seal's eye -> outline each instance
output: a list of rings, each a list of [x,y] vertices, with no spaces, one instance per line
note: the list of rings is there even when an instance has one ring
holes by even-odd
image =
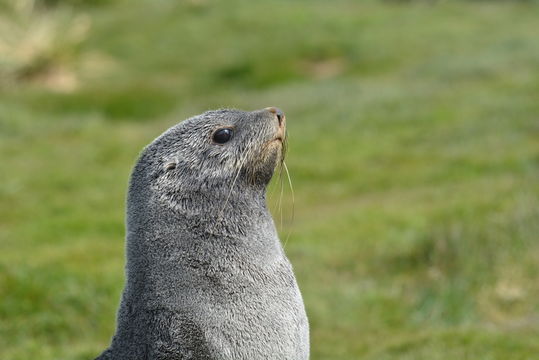
[[[232,129],[228,128],[217,129],[213,134],[213,141],[216,143],[222,144],[228,142],[231,138],[233,133]]]

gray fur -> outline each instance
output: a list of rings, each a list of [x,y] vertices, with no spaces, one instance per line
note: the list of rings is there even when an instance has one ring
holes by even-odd
[[[272,218],[266,207],[265,190],[282,155],[282,144],[274,140],[279,127],[275,115],[266,109],[252,112],[233,110],[210,111],[182,122],[171,128],[144,149],[131,175],[127,204],[127,248],[126,283],[118,313],[116,333],[109,348],[96,359],[130,360],[239,359],[253,360],[264,359],[303,360],[309,357],[308,323],[301,296],[290,264],[281,247]],[[230,141],[221,145],[212,142],[211,134],[220,127],[234,127],[234,134]]]

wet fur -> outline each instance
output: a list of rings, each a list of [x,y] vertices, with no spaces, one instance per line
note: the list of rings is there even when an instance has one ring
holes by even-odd
[[[308,324],[301,296],[290,264],[281,247],[272,218],[266,207],[265,191],[276,166],[282,161],[284,149],[278,142],[272,141],[278,128],[274,115],[266,110],[247,112],[235,110],[219,110],[205,113],[174,126],[144,149],[131,175],[127,206],[127,248],[126,283],[118,313],[116,333],[109,348],[98,359],[138,360],[147,359],[163,360],[204,359],[270,359],[303,360],[309,357]],[[234,127],[234,136],[224,145],[213,144],[211,134],[220,127]]]

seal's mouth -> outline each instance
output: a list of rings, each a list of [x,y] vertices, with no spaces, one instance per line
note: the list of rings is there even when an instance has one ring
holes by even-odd
[[[286,152],[287,137],[286,130],[286,118],[282,110],[275,107],[270,107],[265,109],[266,110],[273,115],[272,119],[269,119],[272,129],[269,138],[262,148],[264,148],[264,152],[268,151],[271,153],[279,152],[281,163]]]
[[[286,153],[287,146],[286,121],[283,112],[277,108],[267,108],[262,111],[261,126],[260,133],[256,134],[264,139],[260,142],[256,141],[254,151],[247,167],[247,171],[250,181],[254,183],[262,183],[267,184],[271,179],[276,169],[282,167]],[[271,115],[268,117],[268,112]]]
[[[286,134],[286,126],[284,122],[285,121],[280,121],[278,126],[273,136],[268,142],[268,144],[271,144],[277,142],[281,144],[285,144]]]
[[[281,123],[279,123],[279,126],[277,132],[273,141],[279,141],[282,143],[284,142],[286,135],[286,127],[284,121]]]

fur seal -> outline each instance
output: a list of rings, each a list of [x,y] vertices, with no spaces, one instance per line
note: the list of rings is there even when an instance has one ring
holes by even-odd
[[[127,202],[126,231],[126,281],[117,318],[117,329],[110,346],[96,360],[195,360],[264,359],[303,360],[309,358],[308,322],[302,299],[291,265],[284,253],[271,216],[266,206],[266,187],[284,154],[285,118],[281,110],[273,107],[250,112],[229,109],[210,111],[183,121],[166,131],[143,150],[131,174]]]

